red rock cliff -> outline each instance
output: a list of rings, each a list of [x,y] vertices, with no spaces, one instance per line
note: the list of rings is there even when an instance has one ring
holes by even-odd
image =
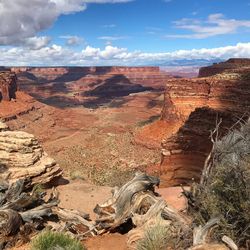
[[[194,179],[199,179],[206,157],[211,148],[210,135],[210,131],[214,129],[217,120],[222,119],[220,134],[223,135],[239,118],[243,118],[249,116],[250,110],[250,100],[249,96],[250,92],[250,60],[245,59],[241,60],[237,59],[232,59],[224,63],[220,63],[219,69],[223,69],[220,74],[208,77],[192,79],[172,79],[167,81],[167,90],[165,96],[165,104],[162,113],[162,120],[170,123],[173,119],[183,125],[179,129],[174,135],[166,137],[162,144],[162,158],[160,170],[162,175],[163,183],[165,186],[190,183]],[[215,65],[205,68],[206,75],[214,73]],[[202,74],[204,73],[204,69],[201,69]]]
[[[9,71],[0,71],[0,101],[2,100],[6,101],[10,101],[12,98],[15,99],[15,94],[17,90],[17,79],[15,73],[13,73]]]
[[[227,62],[216,63],[211,66],[206,67],[202,67],[199,71],[199,77],[206,77],[221,73],[226,72],[224,71],[229,71],[241,68],[248,67],[249,67],[250,63],[250,59],[248,58],[232,58],[226,61]]]

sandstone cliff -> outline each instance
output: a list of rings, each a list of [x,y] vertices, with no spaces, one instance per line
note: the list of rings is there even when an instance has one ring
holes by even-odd
[[[16,95],[17,87],[17,79],[15,73],[12,72],[7,70],[3,70],[5,71],[0,71],[0,101],[2,100],[6,101],[10,101],[11,99],[15,99]]]
[[[9,180],[14,181],[18,179],[30,177],[32,181],[32,184],[41,183],[47,183],[56,177],[60,176],[62,173],[62,171],[53,159],[50,158],[43,150],[37,139],[32,135],[25,132],[17,131],[10,131],[5,124],[0,122],[0,167],[1,177]]]
[[[211,66],[212,67],[201,68],[200,75],[213,75],[208,77],[202,77],[194,79],[172,79],[167,81],[167,89],[165,95],[165,104],[162,113],[161,119],[167,123],[173,124],[173,122],[182,124],[177,132],[172,135],[167,130],[166,136],[162,143],[162,159],[160,169],[165,186],[190,183],[194,179],[198,180],[207,155],[211,148],[210,131],[214,129],[216,122],[221,118],[220,134],[222,135],[228,131],[235,123],[239,118],[244,119],[249,116],[250,110],[250,101],[249,97],[250,91],[250,60],[244,59],[231,59],[226,62]],[[218,68],[220,72],[218,75]]]
[[[221,73],[228,71],[228,72],[233,71],[236,69],[243,68],[245,67],[248,68],[250,64],[250,59],[248,58],[232,58],[226,61],[227,62],[216,63],[211,66],[206,67],[202,67],[199,71],[199,77],[206,77]]]

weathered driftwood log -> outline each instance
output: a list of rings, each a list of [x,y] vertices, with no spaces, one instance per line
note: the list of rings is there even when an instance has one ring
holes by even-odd
[[[15,211],[11,209],[7,209],[3,210],[0,210],[0,237],[2,236],[6,236],[13,235],[17,232],[22,224],[22,219],[18,212]]]
[[[134,178],[123,186],[118,190],[114,190],[113,197],[108,200],[104,203],[95,207],[94,212],[99,216],[96,221],[99,228],[105,231],[111,231],[126,222],[130,218],[132,217],[133,212],[135,212],[134,204],[136,204],[137,199],[135,199],[136,195],[140,192],[145,192],[149,191],[154,192],[154,186],[159,185],[159,179],[155,177],[151,177],[141,173],[137,173]]]
[[[95,227],[95,223],[91,222],[89,219],[89,215],[87,214],[80,213],[79,211],[75,210],[70,210],[57,207],[55,207],[51,210],[53,210],[53,214],[56,214],[61,222],[64,222],[61,228],[63,227],[65,232],[66,231],[74,232],[80,240],[86,236],[93,236],[97,234],[97,231]]]
[[[69,231],[74,234],[79,234],[82,236],[89,234],[95,235],[96,233],[94,224],[88,221],[88,216],[72,210],[66,210],[58,207],[59,201],[56,189],[53,189],[50,196],[46,199],[45,198],[46,194],[41,187],[35,186],[30,192],[26,191],[30,184],[29,180],[18,180],[18,181],[9,185],[4,181],[0,181],[0,249],[4,249],[4,247],[12,247],[18,243],[27,242],[30,234],[35,235],[33,234],[48,226],[50,220],[54,221],[50,225],[51,230],[61,228],[61,231]]]
[[[212,218],[214,219],[210,219],[203,227],[201,226],[197,226],[199,227],[194,228],[193,235],[193,243],[194,247],[196,245],[205,244],[206,242],[207,234],[208,236],[209,232],[211,229],[213,227],[218,223],[220,219],[218,218]]]
[[[161,198],[154,190],[155,186],[158,186],[160,181],[157,177],[149,176],[143,173],[137,173],[134,178],[119,189],[116,188],[113,192],[113,197],[101,205],[97,205],[94,211],[97,213],[98,217],[96,221],[99,233],[103,233],[109,231],[113,231],[117,229],[122,225],[130,220],[134,228],[128,233],[128,244],[131,249],[136,246],[137,241],[143,238],[145,233],[145,230],[154,225],[160,221],[161,225],[168,227],[172,226],[180,228],[180,230],[185,231],[190,230],[190,220],[186,217],[167,205],[166,201]]]

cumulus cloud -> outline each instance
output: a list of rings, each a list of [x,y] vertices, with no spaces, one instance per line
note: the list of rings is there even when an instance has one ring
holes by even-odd
[[[79,45],[84,42],[84,39],[78,36],[66,35],[62,36],[60,36],[60,38],[65,39],[66,39],[66,45],[68,46],[72,46]]]
[[[31,37],[24,40],[23,42],[25,47],[27,47],[29,49],[38,50],[46,46],[50,43],[51,39],[50,37],[46,36],[39,36],[41,37],[34,36],[36,37]]]
[[[87,4],[96,3],[96,4],[111,3],[121,3],[130,2],[134,0],[32,0],[28,1],[18,0],[0,0],[0,14],[1,18],[0,27],[0,45],[9,45],[24,44],[27,38],[36,37],[37,33],[46,29],[52,26],[59,16],[63,14],[68,14],[76,12],[83,11],[87,8]]]
[[[183,38],[198,39],[202,39],[219,35],[222,35],[235,33],[241,28],[250,28],[250,20],[245,20],[227,19],[224,15],[220,13],[215,13],[217,14],[212,14],[208,16],[207,20],[184,18],[180,20],[173,22],[176,28],[184,30],[191,32],[192,33],[184,34],[173,34],[165,36],[168,38]]]
[[[13,65],[17,66],[24,65],[50,66],[75,65],[81,66],[96,65],[139,65],[160,64],[172,60],[191,59],[227,59],[231,57],[250,57],[250,43],[239,43],[234,46],[230,46],[207,49],[179,50],[171,52],[159,53],[147,53],[140,51],[129,51],[125,48],[121,48],[113,46],[106,46],[104,49],[87,46],[81,51],[76,52],[71,49],[56,45],[47,46],[36,50],[28,50],[22,47],[11,48],[5,47],[0,48],[1,57],[0,58],[0,65]]]

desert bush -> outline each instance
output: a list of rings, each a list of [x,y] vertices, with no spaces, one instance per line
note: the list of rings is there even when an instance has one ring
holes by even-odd
[[[250,123],[249,121],[241,127],[243,128],[228,133],[227,135],[220,140],[216,141],[212,153],[212,166],[207,180],[204,185],[198,184],[193,185],[193,194],[196,205],[189,208],[191,213],[194,217],[197,224],[205,224],[210,218],[219,217],[220,221],[218,225],[213,231],[211,236],[215,240],[221,240],[222,236],[226,235],[230,237],[240,246],[245,246],[248,239],[250,239]]]
[[[156,115],[152,116],[146,120],[138,122],[137,125],[138,127],[142,127],[150,124],[158,120],[159,120],[160,116],[161,115]]]
[[[85,179],[83,175],[80,171],[76,170],[71,170],[69,174],[70,175],[70,179],[73,180],[78,180],[76,179],[84,180]]]
[[[31,241],[31,250],[85,250],[86,248],[77,240],[72,238],[68,235],[61,233],[49,231],[46,231],[41,233]]]
[[[144,234],[144,238],[137,243],[136,250],[166,250],[170,239],[171,235],[169,231],[169,227],[165,227],[167,226],[160,222],[157,222],[155,225],[146,229]]]
[[[89,167],[88,177],[94,184],[102,186],[109,186],[113,187],[116,186],[120,187],[133,178],[134,175],[136,171],[135,169],[122,169],[118,166],[114,166],[101,169],[94,166],[95,167]]]

